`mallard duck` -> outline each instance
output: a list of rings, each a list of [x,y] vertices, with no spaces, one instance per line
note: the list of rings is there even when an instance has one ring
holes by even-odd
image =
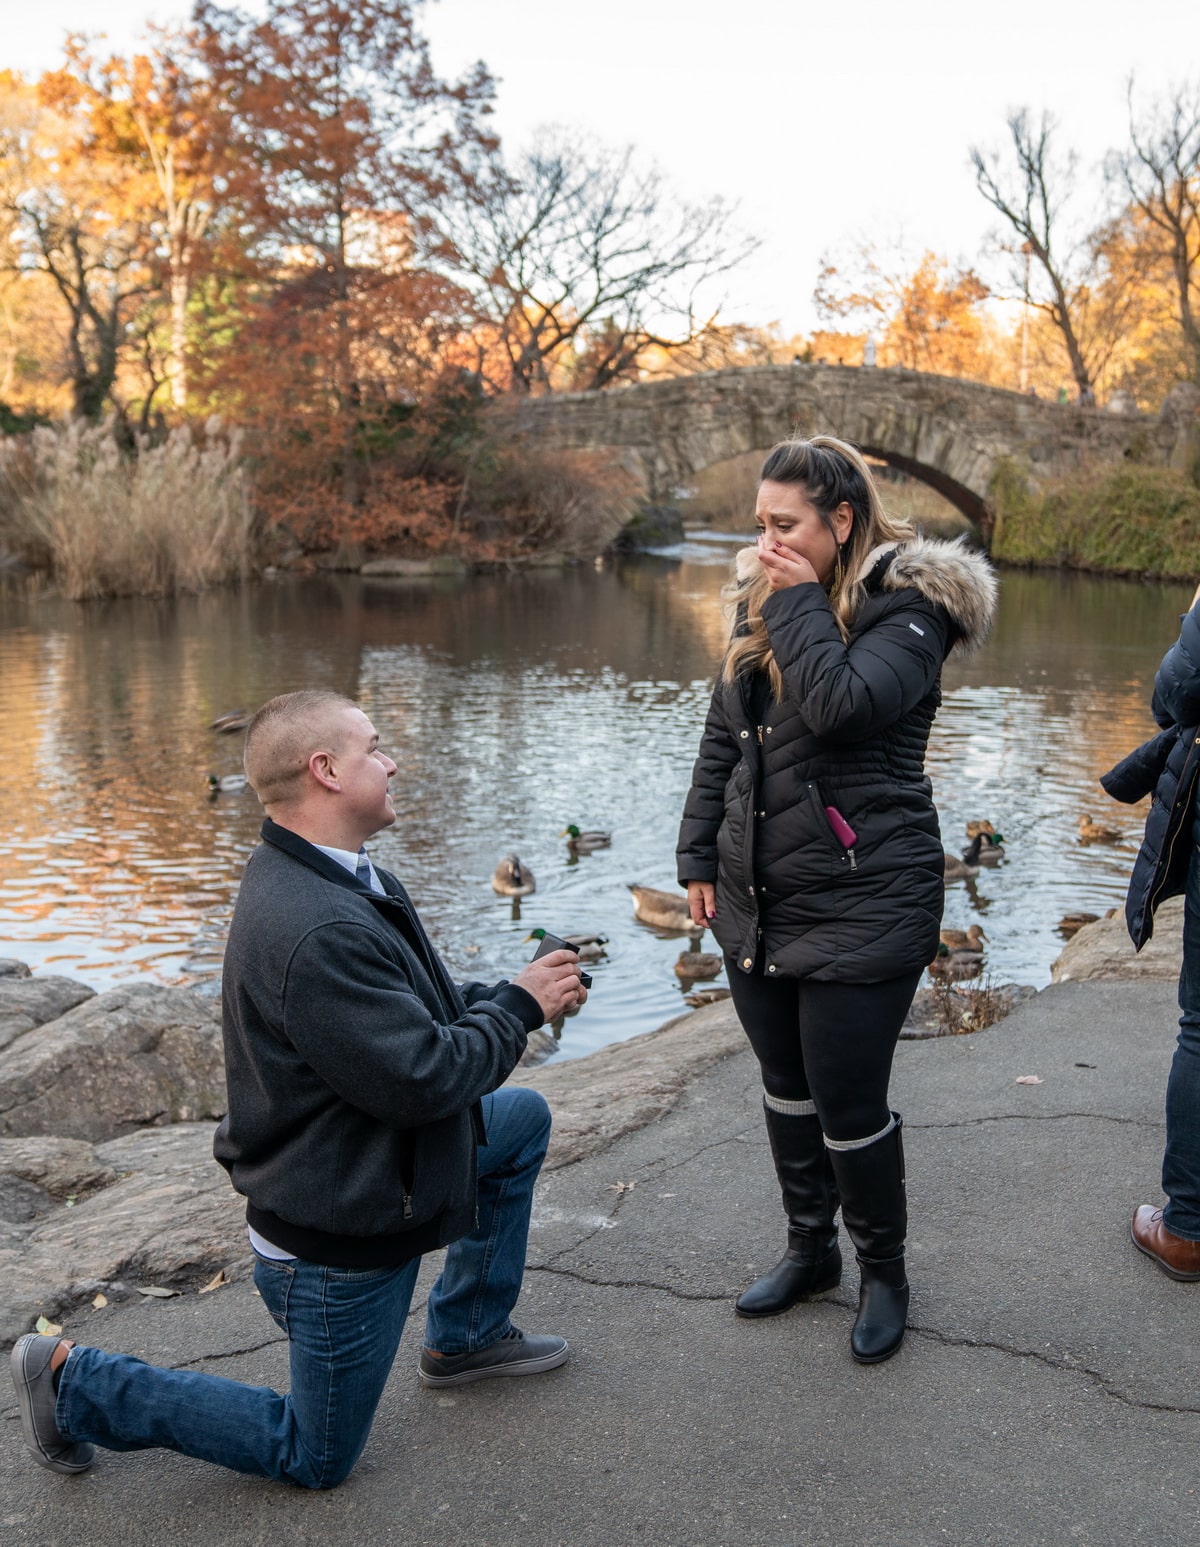
[[[559,836],[567,838],[567,849],[573,854],[588,853],[611,846],[612,833],[597,830],[581,831],[577,825],[569,824]]]
[[[712,986],[694,990],[684,995],[684,1002],[694,1007],[701,1007],[731,998],[731,990],[724,986]]]
[[[971,951],[952,952],[940,945],[938,955],[928,965],[928,971],[932,976],[954,980],[976,977],[981,971],[983,963],[983,953]]]
[[[993,824],[987,819],[967,821],[965,829],[967,838],[973,839],[981,834],[988,836],[996,835]]]
[[[1085,911],[1064,914],[1056,927],[1065,938],[1070,939],[1087,924],[1097,921],[1099,916],[1093,913]]]
[[[961,859],[944,851],[944,878],[948,880],[971,879],[979,874],[979,856],[984,840],[984,834],[978,834],[963,854]]]
[[[221,733],[231,733],[243,730],[248,726],[253,717],[253,713],[240,709],[217,716],[210,724],[209,729]]]
[[[505,857],[497,866],[492,878],[492,886],[494,891],[501,895],[518,898],[532,894],[536,888],[536,882],[532,873],[519,859],[514,853]]]
[[[677,976],[687,981],[704,980],[716,977],[722,970],[724,963],[722,955],[689,950],[681,953],[674,966]]]
[[[982,865],[989,866],[999,864],[1005,857],[1003,834],[979,834],[983,841],[978,853],[977,862]],[[963,850],[964,860],[968,851]]]
[[[222,793],[238,793],[244,791],[248,786],[248,780],[245,774],[234,773],[220,776],[209,773],[207,777],[207,784],[211,795]]]
[[[606,956],[605,946],[608,938],[598,934],[575,934],[558,937],[576,948],[580,961],[596,961]],[[525,937],[526,942],[534,940],[541,941],[547,934],[546,929],[538,927]]]
[[[676,894],[636,884],[628,883],[632,896],[635,917],[642,922],[657,928],[678,933],[703,933],[703,927],[698,927],[692,919],[687,899]]]
[[[982,952],[984,948],[982,942],[988,939],[980,924],[972,924],[965,930],[944,928],[939,931],[940,943],[949,953]]]
[[[1095,842],[1119,842],[1123,835],[1119,832],[1105,827],[1095,822],[1090,814],[1082,814],[1079,819],[1078,827],[1080,843],[1087,844]]]

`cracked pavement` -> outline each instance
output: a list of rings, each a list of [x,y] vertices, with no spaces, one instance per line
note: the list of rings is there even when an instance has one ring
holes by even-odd
[[[425,1393],[415,1383],[421,1290],[362,1463],[342,1489],[315,1496],[159,1452],[103,1456],[88,1475],[62,1480],[27,1461],[7,1385],[0,1396],[0,1542],[132,1547],[169,1541],[334,1543],[564,1547],[640,1542],[656,1547],[825,1547],[871,1539],[887,1544],[1107,1544],[1196,1540],[1200,1433],[1200,1285],[1173,1282],[1130,1245],[1127,1224],[1136,1203],[1159,1200],[1163,1093],[1177,1017],[1173,984],[1105,981],[1058,984],[1020,1006],[1004,1024],[971,1036],[900,1044],[891,1094],[904,1119],[910,1205],[911,1330],[898,1357],[880,1367],[855,1367],[846,1346],[858,1284],[851,1251],[842,1288],[773,1320],[739,1321],[731,1299],[781,1251],[784,1227],[759,1113],[757,1069],[745,1050],[703,1069],[668,1112],[542,1180],[518,1322],[571,1338],[572,1363],[541,1378]],[[87,1310],[67,1329],[84,1340],[245,1380],[286,1383],[286,1348],[245,1280],[212,1294]]]

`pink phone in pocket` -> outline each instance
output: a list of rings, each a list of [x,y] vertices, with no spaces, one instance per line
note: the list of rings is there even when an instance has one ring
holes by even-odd
[[[858,840],[856,834],[839,811],[834,806],[825,806],[825,813],[832,829],[839,842],[847,849],[852,849]]]

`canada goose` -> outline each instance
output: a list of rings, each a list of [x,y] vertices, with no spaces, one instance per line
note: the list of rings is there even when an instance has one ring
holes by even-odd
[[[220,793],[238,793],[244,791],[248,786],[248,780],[245,774],[236,773],[218,776],[211,773],[206,776],[210,794],[215,796]]]
[[[231,733],[243,730],[248,726],[253,717],[253,713],[239,709],[218,716],[210,722],[209,729],[221,733]]]
[[[988,938],[979,924],[972,924],[965,931],[951,928],[943,928],[939,933],[940,942],[950,953],[983,952],[983,942]]]
[[[518,898],[532,894],[536,888],[536,881],[531,871],[523,865],[515,854],[509,854],[498,864],[492,878],[492,886],[494,891],[501,895]]]
[[[948,853],[944,853],[944,879],[953,880],[974,878],[979,872],[979,856],[984,840],[984,834],[978,834],[963,854],[961,859]]]
[[[596,961],[606,956],[605,946],[608,938],[598,934],[577,934],[558,937],[576,948],[580,961]],[[541,941],[547,934],[546,929],[538,927],[525,937],[527,942],[534,940]]]
[[[638,920],[651,926],[673,932],[702,934],[704,926],[697,926],[692,919],[687,898],[676,894],[636,884],[629,883],[635,916]]]
[[[589,853],[611,846],[612,833],[597,830],[581,831],[577,825],[569,824],[559,836],[567,838],[567,849],[573,854]]]
[[[1096,842],[1115,842],[1120,841],[1123,835],[1119,832],[1105,827],[1095,822],[1089,813],[1080,816],[1078,826],[1080,843],[1085,844]]]
[[[704,980],[716,977],[722,970],[724,963],[721,955],[688,950],[682,953],[676,961],[674,969],[679,978],[689,981]]]

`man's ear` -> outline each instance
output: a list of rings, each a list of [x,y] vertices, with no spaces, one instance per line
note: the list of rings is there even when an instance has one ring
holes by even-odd
[[[329,751],[319,751],[312,754],[308,761],[308,770],[315,781],[323,787],[335,792],[340,791],[340,784],[333,756]]]

